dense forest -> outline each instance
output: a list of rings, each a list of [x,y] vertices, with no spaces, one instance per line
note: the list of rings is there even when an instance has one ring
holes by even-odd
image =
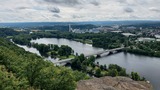
[[[126,48],[126,51],[131,53],[143,55],[156,57],[160,57],[160,45],[159,47],[160,43],[160,42],[154,41],[150,41],[152,42],[142,42],[134,43],[134,46],[132,43],[131,46],[128,48]]]
[[[81,72],[77,71],[73,71],[64,67],[58,67],[54,66],[54,64],[48,61],[45,61],[40,57],[34,54],[27,52],[23,49],[20,48],[16,46],[10,42],[4,39],[0,38],[0,77],[1,79],[0,83],[2,83],[0,89],[2,90],[6,89],[8,90],[13,89],[17,90],[22,89],[36,89],[55,90],[74,90],[76,86],[76,82],[80,80],[89,78],[87,75]]]

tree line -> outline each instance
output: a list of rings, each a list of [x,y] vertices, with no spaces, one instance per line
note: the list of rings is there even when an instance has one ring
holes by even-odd
[[[137,42],[133,44],[128,48],[126,48],[126,51],[132,53],[142,55],[151,56],[156,57],[160,57],[160,48],[159,44],[160,46],[160,42],[156,41],[153,41],[149,42]]]

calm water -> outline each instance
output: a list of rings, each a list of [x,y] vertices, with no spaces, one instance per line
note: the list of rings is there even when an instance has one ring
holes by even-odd
[[[71,47],[74,51],[75,53],[82,54],[82,53],[86,55],[91,54],[93,54],[100,51],[103,51],[103,49],[99,48],[92,47],[91,45],[87,44],[83,44],[79,42],[67,40],[68,39],[63,39],[49,38],[44,38],[40,39],[32,40],[30,41],[35,43],[42,44],[56,44],[60,46],[63,45],[67,45]]]
[[[155,37],[160,39],[160,35],[155,35]]]
[[[18,46],[25,49],[25,51],[30,51],[28,52],[34,53],[40,56],[41,56],[39,52],[36,48],[29,47],[22,45],[16,45]]]
[[[133,72],[131,71],[137,72],[142,76],[140,77],[144,77],[151,82],[151,83],[154,87],[155,90],[160,90],[160,58],[156,58],[144,56],[137,55],[133,54],[125,53],[122,52],[122,53],[115,54],[110,56],[104,57],[101,58],[96,60],[96,62],[98,62],[102,65],[106,64],[107,65],[112,64],[116,64],[125,68],[126,68],[126,69],[128,73]]]
[[[131,71],[137,72],[142,76],[140,77],[144,77],[151,82],[154,87],[155,90],[160,90],[160,58],[156,58],[144,56],[137,55],[126,53],[120,53],[109,56],[100,58],[95,61],[98,62],[102,65],[106,64],[107,65],[112,64],[116,64],[121,66],[125,68],[129,74]],[[41,43],[46,44],[58,44],[59,46],[62,45],[67,45],[73,48],[73,50],[79,54],[83,53],[87,55],[87,54],[91,54],[102,50],[104,49],[96,48],[92,47],[91,45],[79,43],[79,42],[72,41],[65,39],[46,38],[45,38],[41,38],[43,39],[32,40],[31,42],[33,42],[41,44]],[[27,47],[23,46],[28,52],[29,51],[33,52],[38,54],[39,52],[35,50],[37,49],[32,48],[28,48],[28,50],[27,49]],[[49,58],[49,59],[53,60],[50,58]]]

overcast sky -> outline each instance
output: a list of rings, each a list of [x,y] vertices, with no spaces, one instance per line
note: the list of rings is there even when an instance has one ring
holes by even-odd
[[[43,21],[48,22],[65,21],[95,21],[116,20],[160,20],[160,0],[0,0],[0,22],[41,22]]]

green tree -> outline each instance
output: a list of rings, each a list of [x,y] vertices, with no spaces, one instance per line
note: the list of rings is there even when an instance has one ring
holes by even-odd
[[[95,73],[96,78],[97,77],[101,77],[102,76],[101,71],[102,70],[98,68]]]
[[[126,69],[122,69],[119,73],[119,76],[127,76],[126,71]]]
[[[17,78],[11,73],[7,72],[6,68],[4,67],[6,66],[1,66],[0,64],[0,90],[16,90],[27,89],[29,86],[25,83],[28,83],[23,79],[20,80]]]
[[[45,63],[41,60],[37,59],[33,59],[33,61],[29,62],[27,66],[26,67],[25,71],[23,72],[25,72],[25,76],[26,76],[28,81],[29,81],[30,86],[34,86],[34,85],[36,81],[36,79],[40,73],[40,71],[43,67],[43,63]]]
[[[118,71],[115,69],[111,69],[110,71],[109,69],[108,75],[113,77],[118,76]]]
[[[58,54],[61,56],[67,56],[67,57],[73,53],[73,51],[71,47],[65,45],[61,45],[61,46],[58,51]]]
[[[136,72],[131,72],[131,78],[134,80],[139,81],[140,79],[140,77],[138,73]]]
[[[80,69],[82,69],[81,64],[81,63],[78,57],[74,58],[76,59],[72,59],[72,64],[71,65],[72,69],[82,70]]]
[[[59,46],[58,45],[54,45],[53,48],[53,50],[58,51],[59,50]]]
[[[80,54],[79,59],[82,63],[85,59],[85,58],[84,54]]]

